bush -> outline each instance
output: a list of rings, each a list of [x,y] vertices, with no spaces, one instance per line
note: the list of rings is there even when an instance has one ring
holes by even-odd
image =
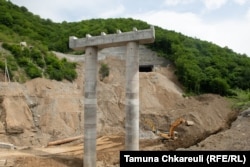
[[[75,70],[71,69],[66,69],[65,71],[64,69],[63,75],[64,73],[64,78],[70,81],[73,81],[77,76],[77,74]]]
[[[25,68],[25,70],[28,76],[33,79],[33,78],[42,77],[42,73],[41,70],[38,69],[35,65],[31,64],[29,64],[28,67]]]
[[[39,67],[44,68],[45,67],[45,63],[43,59],[38,59],[36,62],[36,63]]]
[[[7,43],[3,43],[2,46],[4,49],[9,50],[10,50],[10,45]]]
[[[29,58],[25,57],[22,57],[18,59],[18,62],[19,66],[23,67],[27,67],[28,66],[30,62]]]
[[[109,72],[110,70],[108,65],[104,63],[103,64],[102,62],[101,67],[99,71],[100,76],[100,80],[103,81],[104,78],[109,76]]]
[[[5,63],[1,61],[0,62],[0,69],[5,70]]]
[[[61,60],[60,60],[52,53],[43,52],[35,48],[30,49],[26,48],[22,48],[18,45],[10,45],[6,43],[3,43],[3,47],[11,52],[15,57],[11,56],[9,57],[12,57],[11,61],[8,60],[8,64],[11,73],[11,70],[16,70],[18,69],[17,62],[20,67],[24,68],[25,71],[28,76],[33,79],[33,78],[42,77],[42,70],[45,70],[45,76],[51,79],[54,79],[60,81],[64,79],[66,79],[70,81],[73,81],[77,76],[77,74],[75,70],[76,66],[76,63],[72,63],[67,61],[65,58]],[[0,64],[2,68],[4,68],[4,64]],[[46,66],[47,65],[47,69],[44,69]],[[43,59],[43,55],[45,55],[44,57]]]
[[[63,78],[63,74],[61,70],[56,69],[51,65],[50,64],[47,68],[46,72],[49,76],[50,79],[54,79],[58,81],[61,81]]]
[[[12,71],[17,71],[18,69],[18,65],[16,61],[13,56],[8,56],[7,59],[7,65],[9,70]]]
[[[51,53],[47,54],[45,57],[45,61],[47,65],[55,64],[53,63],[59,60]]]
[[[33,48],[30,53],[31,58],[35,60],[43,58],[42,57],[42,53],[38,50]]]

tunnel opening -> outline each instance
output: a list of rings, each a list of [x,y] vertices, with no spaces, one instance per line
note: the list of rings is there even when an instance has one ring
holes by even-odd
[[[153,70],[154,66],[152,65],[140,65],[139,68],[139,72],[153,72]]]

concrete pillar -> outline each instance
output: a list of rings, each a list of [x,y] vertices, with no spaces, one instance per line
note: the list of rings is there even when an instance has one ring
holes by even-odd
[[[85,89],[84,97],[85,95],[84,104],[84,161],[84,167],[95,167],[96,165],[96,138],[97,134],[96,130],[97,118],[97,95],[96,97],[97,91],[96,92],[97,82],[97,54],[98,50],[97,47],[86,47],[85,54],[85,86],[84,91]]]
[[[139,150],[139,52],[139,44],[153,43],[155,39],[155,31],[153,25],[150,29],[142,30],[137,30],[135,27],[132,32],[127,32],[121,33],[119,30],[117,34],[106,34],[106,36],[103,32],[101,36],[92,37],[91,35],[86,35],[86,38],[79,38],[72,36],[69,39],[69,47],[75,50],[85,50],[85,84],[84,125],[84,167],[96,167],[96,125],[97,101],[96,97],[97,71],[97,48],[101,49],[109,47],[115,47],[120,46],[127,45],[126,68],[126,133],[125,144],[126,150]],[[136,41],[138,42],[131,42]]]
[[[128,42],[127,45],[126,66],[126,119],[126,126],[125,149],[128,150],[139,150],[139,43],[137,42]]]

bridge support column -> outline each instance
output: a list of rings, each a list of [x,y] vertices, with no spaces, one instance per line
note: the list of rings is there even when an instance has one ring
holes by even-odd
[[[138,30],[135,28],[130,32],[121,33],[119,30],[117,34],[109,34],[101,33],[101,36],[93,37],[87,33],[86,38],[81,38],[79,39],[73,36],[69,37],[69,47],[75,50],[85,50],[85,88],[84,111],[84,167],[96,167],[96,141],[97,105],[96,91],[97,79],[97,53],[98,49],[104,49],[102,48],[121,46],[127,45],[126,70],[126,133],[125,144],[126,150],[139,150],[139,52],[139,44],[153,43],[155,39],[155,31],[153,25],[150,29],[142,30]]]
[[[137,42],[128,42],[127,45],[126,66],[126,125],[126,129],[125,146],[126,150],[139,150],[139,43]]]
[[[96,97],[97,91],[96,92],[97,82],[97,54],[98,50],[97,47],[86,47],[85,54],[85,82],[84,87],[85,85],[84,102],[84,161],[84,167],[95,167],[96,165],[96,138],[97,134],[96,130],[97,118],[97,95]]]

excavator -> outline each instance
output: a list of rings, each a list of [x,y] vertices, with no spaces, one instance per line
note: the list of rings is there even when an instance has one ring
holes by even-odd
[[[160,131],[156,129],[154,124],[151,120],[147,119],[147,121],[145,118],[145,123],[150,126],[151,129],[153,133],[154,133],[160,137],[164,140],[170,140],[170,139],[174,140],[178,137],[175,136],[175,131],[174,131],[176,127],[183,123],[184,123],[187,121],[183,118],[181,117],[177,119],[171,124],[169,131],[169,133],[165,133],[161,132]]]

